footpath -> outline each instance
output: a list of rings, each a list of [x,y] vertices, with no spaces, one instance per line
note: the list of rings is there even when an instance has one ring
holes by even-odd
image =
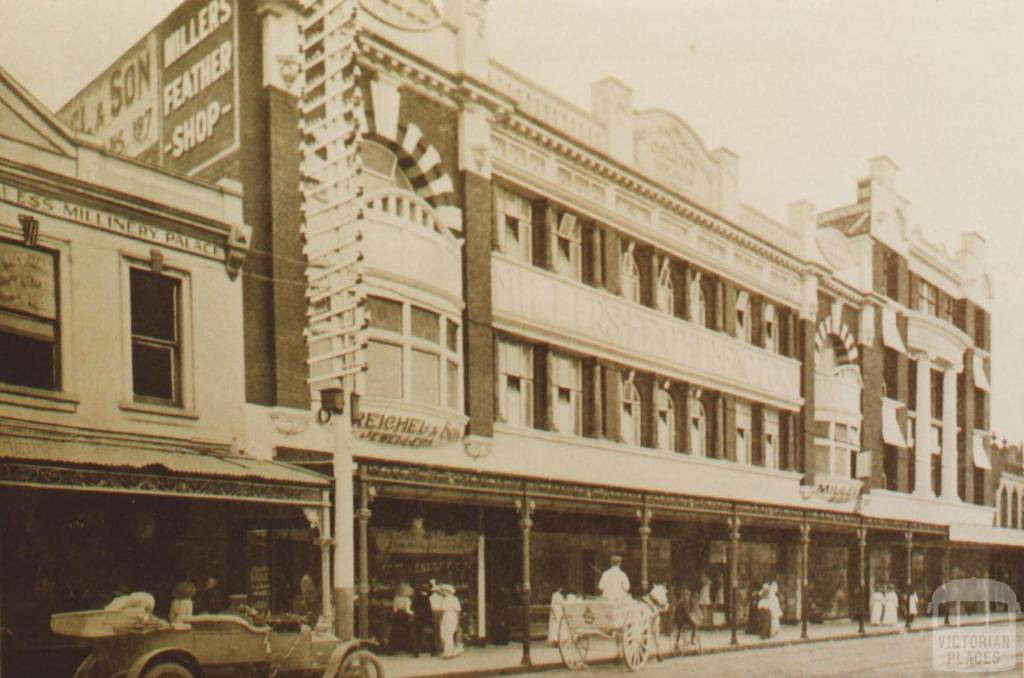
[[[468,678],[557,670],[564,668],[558,649],[541,640],[531,642],[531,665],[522,665],[522,645],[518,643],[469,647],[460,656],[450,659],[425,655],[414,657],[407,654],[381,657],[387,678],[435,677]],[[808,639],[801,639],[800,625],[783,625],[778,635],[768,641],[740,631],[737,645],[730,644],[731,632],[727,629],[713,629],[701,631],[700,643],[703,654],[752,650],[796,644],[848,640],[906,633],[902,619],[897,627],[865,626],[865,634],[858,633],[858,622],[845,620],[808,625]],[[609,639],[594,638],[590,641],[587,662],[589,667],[619,662],[615,643]],[[672,650],[672,639],[663,634],[659,638],[661,655],[665,661],[686,661]],[[934,627],[931,617],[922,617],[915,620],[911,632],[928,632]],[[961,626],[986,624],[985,615],[965,615],[961,617]],[[993,613],[990,618],[993,623],[1007,623],[1005,614]],[[658,662],[652,654],[647,666]],[[944,623],[940,617],[937,628],[942,628]]]

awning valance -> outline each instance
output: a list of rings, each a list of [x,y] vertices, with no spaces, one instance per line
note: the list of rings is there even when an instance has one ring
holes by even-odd
[[[899,332],[896,312],[890,308],[882,308],[882,334],[883,342],[885,346],[901,353],[906,353],[906,348]]]
[[[991,386],[985,371],[984,358],[981,354],[975,352],[973,358],[974,383],[976,387],[987,391],[991,391]]]
[[[973,439],[972,454],[973,461],[975,468],[991,471],[992,469],[989,457],[984,445],[984,437],[980,435],[975,434]]]
[[[886,445],[906,448],[908,445],[898,422],[897,413],[898,404],[894,401],[882,399],[882,426],[883,440]]]
[[[138,438],[122,438],[92,439],[87,435],[55,437],[38,432],[33,435],[10,435],[7,427],[0,423],[0,485],[172,496],[300,505],[322,505],[322,490],[328,489],[330,483],[324,476],[287,464],[238,454],[191,451],[185,447],[175,447],[162,440],[158,444]]]

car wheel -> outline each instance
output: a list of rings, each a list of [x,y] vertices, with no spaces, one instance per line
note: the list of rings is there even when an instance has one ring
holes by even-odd
[[[384,669],[382,663],[373,653],[366,650],[355,650],[346,656],[337,675],[337,678],[384,678]]]
[[[146,669],[143,673],[140,678],[195,678],[195,674],[187,667],[181,664],[174,662],[167,662],[154,665]]]

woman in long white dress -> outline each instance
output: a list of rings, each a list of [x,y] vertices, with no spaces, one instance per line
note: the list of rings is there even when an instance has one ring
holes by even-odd
[[[563,615],[563,605],[566,599],[565,598],[562,587],[557,587],[551,596],[547,639],[549,645],[558,646],[558,633],[559,625]]]
[[[443,646],[443,657],[449,659],[461,654],[463,648],[457,645],[455,636],[458,627],[461,610],[461,604],[455,594],[455,588],[449,584],[445,584],[440,587],[440,592],[442,596],[441,605],[441,614],[440,630]]]
[[[884,602],[884,596],[882,592],[876,589],[872,594],[871,599],[870,625],[877,626],[882,623],[883,608]]]
[[[897,626],[898,622],[898,611],[899,599],[894,587],[890,586],[885,594],[882,621],[882,626]]]
[[[781,605],[778,594],[778,585],[773,581],[770,585],[769,592],[768,609],[770,617],[769,638],[777,636],[780,630],[782,611]]]

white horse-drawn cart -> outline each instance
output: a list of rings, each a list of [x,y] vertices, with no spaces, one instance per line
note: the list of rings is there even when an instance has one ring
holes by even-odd
[[[651,652],[653,627],[652,620],[656,615],[652,608],[643,602],[628,598],[620,601],[611,601],[603,599],[587,599],[570,601],[563,603],[563,614],[559,625],[558,644],[563,663],[570,669],[577,670],[585,666],[591,637],[613,638],[616,642],[619,656],[631,671],[637,671],[644,667]]]

